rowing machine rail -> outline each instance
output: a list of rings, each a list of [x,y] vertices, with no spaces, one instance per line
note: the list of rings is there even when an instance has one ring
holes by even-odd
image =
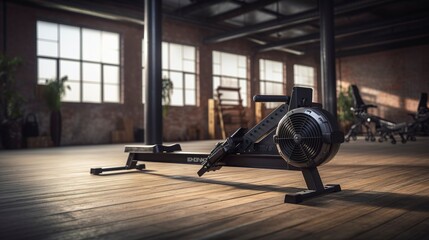
[[[210,153],[183,152],[179,144],[167,145],[153,145],[125,146],[125,152],[129,154],[126,164],[122,167],[104,168],[92,168],[90,173],[96,175],[111,171],[136,169],[140,170],[145,169],[145,164],[136,164],[140,161],[151,162],[202,164],[201,169],[196,173],[201,176],[208,172],[218,170],[225,166],[294,170],[302,171],[308,190],[286,195],[284,201],[288,203],[299,203],[306,199],[333,192],[341,191],[340,185],[336,184],[323,185],[317,167],[331,160],[337,152],[340,144],[344,141],[344,135],[338,129],[335,119],[326,111],[321,109],[321,105],[312,102],[312,90],[308,88],[294,87],[291,96],[255,96],[254,101],[285,101],[259,123],[249,130],[240,128],[224,141],[217,144]]]

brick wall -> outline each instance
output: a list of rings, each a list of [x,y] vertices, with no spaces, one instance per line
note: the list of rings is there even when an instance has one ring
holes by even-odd
[[[141,91],[135,91],[141,88],[141,49],[142,27],[131,24],[124,24],[93,17],[65,12],[8,3],[7,22],[8,33],[7,38],[7,55],[21,57],[24,63],[17,74],[16,78],[20,89],[26,99],[25,113],[35,112],[39,120],[41,134],[49,134],[49,112],[42,99],[37,93],[36,21],[40,20],[116,32],[121,33],[123,48],[122,54],[123,62],[122,76],[123,82],[123,103],[119,104],[111,103],[100,104],[86,103],[63,103],[62,110],[63,123],[62,134],[62,145],[95,144],[111,142],[111,132],[116,129],[118,119],[126,117],[133,120],[136,127],[141,127],[143,123],[143,106],[141,102]]]
[[[429,92],[429,45],[405,48],[383,52],[343,58],[337,59],[337,79],[345,86],[351,84],[355,84],[359,87],[363,100],[368,104],[376,104],[378,108],[369,110],[372,113],[393,121],[400,122],[413,120],[407,115],[416,111],[421,92]]]
[[[62,145],[97,144],[111,143],[111,132],[116,129],[118,119],[127,118],[133,120],[135,128],[143,128],[144,124],[141,84],[142,75],[141,70],[141,40],[143,36],[143,27],[135,24],[118,22],[79,14],[62,11],[17,4],[8,2],[7,23],[8,30],[7,39],[7,55],[22,57],[24,63],[16,78],[27,101],[25,108],[26,113],[34,112],[38,116],[41,133],[49,134],[49,111],[37,93],[36,21],[41,20],[108,31],[118,32],[121,36],[123,66],[122,70],[123,102],[119,104],[106,103],[102,104],[82,103],[63,103],[62,109],[63,123]],[[198,106],[186,107],[170,107],[168,114],[164,119],[164,140],[170,141],[207,138],[207,100],[212,97],[212,50],[229,52],[248,56],[249,64],[249,92],[248,99],[249,105],[247,112],[252,124],[254,115],[253,110],[254,106],[250,97],[259,92],[259,84],[258,61],[260,57],[280,61],[286,63],[287,94],[289,94],[293,84],[293,64],[297,63],[312,66],[318,69],[319,59],[313,55],[294,56],[281,52],[270,52],[258,54],[254,52],[254,44],[245,40],[234,40],[217,44],[203,44],[203,38],[217,33],[186,23],[163,19],[163,40],[174,43],[194,45],[198,51]]]

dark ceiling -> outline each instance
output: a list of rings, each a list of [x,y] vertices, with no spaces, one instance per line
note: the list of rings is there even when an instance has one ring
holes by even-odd
[[[255,51],[279,50],[297,54],[306,54],[319,52],[319,35],[318,0],[162,0],[163,16],[176,20],[189,22],[210,29],[214,34],[204,39],[207,44],[225,42],[233,39],[244,38],[257,44]],[[335,4],[335,35],[337,56],[347,56],[429,43],[429,0],[333,0]],[[118,1],[108,0],[78,1],[44,0],[27,0],[30,2],[48,7],[67,4],[75,7],[117,16],[122,16],[122,20],[143,22],[143,0],[126,0]]]
[[[163,0],[163,13],[168,16],[190,21],[216,29],[220,29],[219,33],[205,38],[206,43],[217,43],[239,38],[246,38],[259,44],[258,51],[283,50],[299,53],[318,51],[319,47],[319,35],[318,0],[212,0]],[[335,0],[335,33],[337,54],[342,55],[356,54],[371,51],[377,51],[400,47],[429,43],[429,0],[405,0],[401,1],[387,0],[373,0],[369,1],[349,0]]]

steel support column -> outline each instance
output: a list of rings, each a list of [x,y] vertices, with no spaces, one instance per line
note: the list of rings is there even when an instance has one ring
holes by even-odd
[[[1,37],[2,43],[2,52],[5,56],[6,55],[7,45],[7,5],[6,0],[5,0],[3,1],[2,2],[2,19],[2,30],[3,36]]]
[[[144,47],[145,91],[144,118],[145,126],[145,144],[162,144],[163,125],[162,116],[162,79],[161,75],[162,71],[161,51],[162,33],[162,24],[161,22],[162,18],[161,5],[162,1],[156,0],[145,0],[144,44]]]
[[[320,59],[321,79],[322,99],[322,103],[325,109],[335,116],[337,116],[336,85],[336,79],[335,72],[336,74],[335,57],[335,46],[334,23],[334,14],[333,1],[329,0],[319,0],[320,28]]]

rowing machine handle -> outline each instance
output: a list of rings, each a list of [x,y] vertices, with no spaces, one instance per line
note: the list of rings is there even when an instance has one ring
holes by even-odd
[[[289,96],[279,95],[256,95],[253,97],[253,101],[256,102],[283,102],[287,104],[289,104],[290,98]]]

